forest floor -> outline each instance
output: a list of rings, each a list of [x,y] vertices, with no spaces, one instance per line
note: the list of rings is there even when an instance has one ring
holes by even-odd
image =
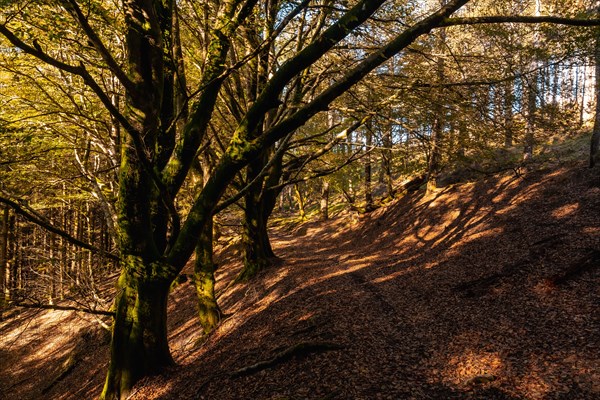
[[[343,213],[329,221],[304,223],[291,228],[279,227],[272,230],[273,247],[281,260],[247,284],[227,285],[240,269],[239,256],[231,249],[221,252],[219,274],[220,305],[227,317],[213,334],[203,339],[195,318],[193,285],[182,284],[172,290],[169,319],[171,348],[178,365],[161,375],[142,380],[130,398],[134,399],[600,399],[600,174],[579,162],[498,175],[474,182],[455,185],[426,194],[422,190],[410,193],[368,214]],[[69,311],[26,311],[0,323],[0,399],[92,399],[100,392],[108,359],[107,338],[91,317]]]

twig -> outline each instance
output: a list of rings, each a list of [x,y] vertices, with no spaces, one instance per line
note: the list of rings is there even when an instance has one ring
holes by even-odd
[[[90,309],[88,308],[83,308],[72,306],[65,306],[42,304],[14,303],[9,303],[10,306],[25,308],[36,309],[45,309],[67,311],[75,311],[82,312],[95,315],[102,315],[114,317],[115,313],[111,311]]]
[[[230,377],[232,378],[249,375],[274,366],[289,360],[294,357],[299,356],[306,356],[311,353],[319,353],[323,352],[343,349],[344,347],[336,343],[322,342],[301,342],[290,347],[278,353],[273,357],[267,360],[258,362],[254,364],[239,369],[231,374]]]

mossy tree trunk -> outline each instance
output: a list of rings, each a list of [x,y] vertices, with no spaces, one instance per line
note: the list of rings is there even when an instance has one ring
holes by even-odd
[[[215,274],[217,267],[213,259],[213,221],[211,217],[201,234],[195,251],[196,255],[194,266],[194,284],[196,288],[199,320],[205,334],[209,334],[217,327],[221,320],[221,311],[218,305],[215,295]]]
[[[250,189],[245,198],[244,218],[242,236],[243,256],[244,266],[238,280],[247,280],[255,276],[257,272],[270,265],[272,259],[276,257],[271,244],[268,231],[268,221],[277,204],[277,200],[284,186],[279,185],[282,179],[286,179],[283,168],[283,151],[277,151],[270,162],[266,176],[260,179],[260,183]],[[254,173],[259,164],[255,164],[247,171]],[[261,164],[261,169],[266,166],[264,158]]]
[[[128,255],[122,263],[123,271],[118,283],[118,293],[115,303],[115,311],[117,315],[113,328],[111,347],[111,360],[101,399],[120,399],[127,398],[133,386],[140,378],[160,372],[165,367],[173,364],[167,340],[167,300],[170,286],[173,276],[171,266],[158,262],[147,263],[141,256]]]
[[[320,209],[320,218],[323,220],[329,220],[329,211],[328,213],[329,205],[329,180],[323,179],[321,188]]]

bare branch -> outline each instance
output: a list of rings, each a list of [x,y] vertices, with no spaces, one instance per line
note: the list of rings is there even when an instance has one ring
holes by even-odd
[[[551,16],[486,16],[482,17],[447,18],[437,27],[444,27],[462,25],[496,24],[501,23],[515,23],[534,24],[547,23],[574,26],[585,26],[589,27],[594,26],[600,26],[600,19],[582,19]]]
[[[62,0],[61,2],[65,7],[75,18],[90,41],[107,64],[109,68],[115,75],[128,92],[132,93],[136,93],[136,88],[134,84],[127,76],[125,72],[116,61],[110,52],[103,43],[95,31],[91,26],[75,0]]]
[[[66,306],[43,304],[21,303],[12,303],[12,302],[8,304],[10,306],[33,309],[44,309],[66,311],[72,311],[83,312],[88,314],[109,316],[114,317],[116,313],[112,311],[98,310],[86,308],[82,308],[73,306]]]

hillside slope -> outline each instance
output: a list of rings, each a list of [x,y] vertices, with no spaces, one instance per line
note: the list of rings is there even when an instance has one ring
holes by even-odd
[[[273,244],[282,261],[249,284],[224,288],[219,301],[228,317],[214,334],[201,341],[194,315],[192,286],[182,285],[174,289],[171,305],[171,344],[178,366],[160,376],[144,380],[137,388],[132,399],[515,399],[587,399],[600,397],[600,174],[579,164],[542,171],[497,176],[473,183],[457,185],[426,195],[418,191],[370,214],[351,218],[347,215],[331,221],[305,224],[294,231],[273,230]],[[2,393],[6,399],[31,398],[78,399],[99,392],[107,349],[91,338],[84,356],[65,377],[48,388],[48,382],[22,390],[14,386]],[[56,370],[66,356],[49,359],[25,353],[26,343],[14,344],[10,347],[0,340],[0,355],[17,359],[18,348],[24,359],[36,359],[29,371]],[[235,254],[224,253],[221,261],[220,282],[227,282],[240,267]],[[16,337],[17,323],[1,323],[2,337]],[[2,364],[0,382],[17,381]],[[51,339],[40,334],[38,345]],[[90,371],[90,359],[99,361]]]

